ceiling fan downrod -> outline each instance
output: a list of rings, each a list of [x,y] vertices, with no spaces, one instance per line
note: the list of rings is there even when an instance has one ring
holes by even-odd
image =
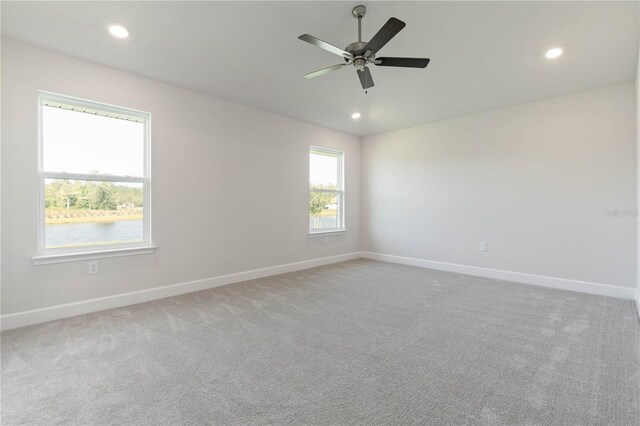
[[[361,22],[366,13],[366,7],[363,5],[358,5],[352,10],[352,14],[358,19],[358,42],[362,42],[362,31]]]
[[[358,20],[358,41],[354,42],[349,45],[344,49],[352,55],[351,62],[357,70],[362,71],[365,69],[368,61],[363,48],[368,44],[362,41],[362,20],[366,13],[366,7],[363,5],[357,5],[352,11],[352,15]]]

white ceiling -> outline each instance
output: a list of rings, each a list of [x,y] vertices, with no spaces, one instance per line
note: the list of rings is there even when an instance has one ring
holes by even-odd
[[[148,77],[353,134],[368,135],[500,107],[635,79],[638,56],[638,2],[362,2],[369,8],[363,23],[363,39],[369,39],[391,15],[405,21],[408,25],[380,51],[379,56],[412,56],[432,58],[427,69],[371,68],[376,86],[364,95],[354,69],[346,68],[311,80],[301,78],[302,74],[341,62],[340,58],[296,39],[299,34],[308,33],[342,47],[355,40],[357,23],[350,13],[356,2],[1,2],[3,36]],[[105,29],[110,22],[124,23],[131,31],[131,38],[122,41],[112,38]],[[559,44],[566,53],[555,61],[545,60],[543,51]],[[349,117],[353,111],[360,111],[363,117],[356,122]]]

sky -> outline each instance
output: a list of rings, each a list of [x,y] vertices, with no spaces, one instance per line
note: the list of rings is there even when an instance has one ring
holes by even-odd
[[[332,184],[337,186],[337,181],[338,159],[332,156],[313,154],[310,155],[310,181],[311,185],[318,184]]]
[[[91,173],[96,171],[102,174],[142,177],[144,164],[144,124],[125,120],[105,117],[53,107],[42,106],[43,120],[44,172]]]
[[[144,124],[125,120],[105,117],[47,106],[43,106],[44,171],[51,172],[83,173],[90,174],[96,171],[102,174],[143,177],[144,137]],[[310,184],[330,184],[337,185],[338,159],[334,156],[315,154],[310,154]]]

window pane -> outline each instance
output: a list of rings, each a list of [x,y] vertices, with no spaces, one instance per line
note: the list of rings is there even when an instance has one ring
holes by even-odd
[[[44,159],[44,171],[91,174],[104,174],[142,177],[144,161],[144,124],[136,122],[47,106],[42,106],[42,115]]]
[[[337,194],[318,191],[312,191],[310,194],[310,204],[309,208],[310,216],[310,230],[339,228],[338,215],[338,198]]]
[[[52,179],[46,179],[45,184],[45,232],[46,248],[73,247],[89,245],[137,242],[143,241],[143,185],[139,183],[123,183]]]
[[[334,155],[328,155],[311,152],[310,157],[310,184],[311,188],[338,189],[339,158]]]

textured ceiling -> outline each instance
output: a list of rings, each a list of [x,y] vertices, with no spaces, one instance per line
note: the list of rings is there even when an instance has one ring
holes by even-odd
[[[312,123],[358,135],[373,134],[495,108],[632,80],[635,76],[638,56],[638,2],[363,2],[369,9],[362,25],[365,41],[392,15],[406,22],[407,26],[379,52],[379,56],[424,56],[432,59],[426,70],[373,67],[372,72],[376,86],[364,95],[354,69],[346,68],[308,81],[300,75],[341,62],[340,58],[298,40],[297,35],[308,33],[342,47],[356,39],[356,21],[350,13],[356,2],[1,2],[3,36],[101,64],[206,93]],[[123,42],[108,35],[106,28],[110,22],[121,22],[131,30],[131,37]],[[545,60],[543,51],[559,44],[566,53],[555,61]],[[363,117],[356,122],[349,117],[353,111],[360,111]]]

